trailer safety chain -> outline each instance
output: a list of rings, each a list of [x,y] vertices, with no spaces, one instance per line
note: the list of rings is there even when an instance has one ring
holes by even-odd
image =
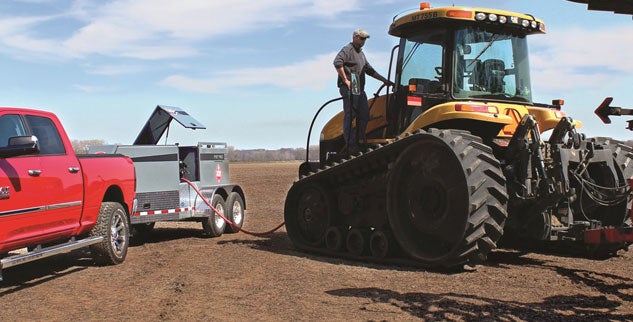
[[[274,228],[268,231],[262,232],[254,232],[250,231],[238,226],[230,220],[228,219],[214,207],[212,205],[202,194],[196,186],[192,182],[185,178],[181,178],[182,181],[186,182],[189,186],[193,188],[196,193],[201,197],[205,204],[219,216],[228,224],[236,230],[252,236],[260,237],[272,234],[273,233],[278,230],[286,224],[283,222]]]

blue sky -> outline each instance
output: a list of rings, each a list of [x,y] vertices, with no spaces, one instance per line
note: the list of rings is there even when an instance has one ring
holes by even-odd
[[[350,40],[353,29],[364,28],[372,35],[364,47],[369,60],[381,74],[386,75],[390,51],[397,41],[386,33],[394,15],[419,6],[418,1],[360,0],[262,0],[258,1],[156,0],[0,0],[0,105],[28,107],[53,111],[60,117],[72,139],[102,139],[109,143],[131,144],[157,104],[181,107],[208,127],[206,131],[186,131],[174,126],[168,143],[194,144],[199,141],[221,141],[240,149],[296,147],[305,147],[308,128],[315,112],[325,101],[338,96],[333,58],[337,51]],[[633,133],[625,129],[627,117],[614,117],[612,125],[603,125],[592,112],[605,96],[615,97],[613,105],[633,108],[633,21],[631,16],[587,10],[585,5],[562,0],[484,0],[478,1],[431,1],[433,7],[456,5],[497,8],[532,14],[546,22],[547,34],[530,37],[530,53],[534,101],[546,102],[562,97],[569,115],[584,122],[583,132],[590,136],[609,136],[623,140],[633,139]],[[323,123],[341,109],[340,105],[328,107],[319,119],[310,143],[318,145],[318,132]],[[368,83],[368,95],[377,89],[377,83]]]

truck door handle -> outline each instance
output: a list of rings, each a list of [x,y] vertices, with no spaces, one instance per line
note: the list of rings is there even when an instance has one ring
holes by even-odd
[[[69,167],[68,170],[71,173],[78,173],[80,169],[79,167]]]
[[[41,173],[43,171],[39,170],[28,170],[28,172],[29,176],[38,177]]]

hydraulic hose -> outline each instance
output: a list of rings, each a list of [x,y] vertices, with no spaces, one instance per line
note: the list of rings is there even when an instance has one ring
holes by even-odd
[[[234,223],[228,219],[214,207],[211,204],[202,194],[196,186],[192,182],[185,178],[181,178],[182,181],[186,182],[189,186],[193,188],[196,193],[201,197],[205,204],[219,216],[228,224],[236,230],[252,236],[260,237],[272,234],[273,233],[285,225],[285,222],[283,222],[274,228],[268,231],[262,232],[254,232],[250,231],[238,226]]]

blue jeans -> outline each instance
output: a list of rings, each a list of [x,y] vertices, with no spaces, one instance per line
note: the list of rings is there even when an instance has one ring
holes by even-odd
[[[350,90],[345,85],[339,88],[340,93],[343,98],[343,106],[344,114],[343,125],[344,139],[348,146],[348,148],[357,148],[359,141],[365,141],[365,133],[369,117],[369,110],[366,92],[361,91],[360,95],[352,95],[353,109],[350,103]],[[356,118],[356,130],[352,126],[352,121]]]

